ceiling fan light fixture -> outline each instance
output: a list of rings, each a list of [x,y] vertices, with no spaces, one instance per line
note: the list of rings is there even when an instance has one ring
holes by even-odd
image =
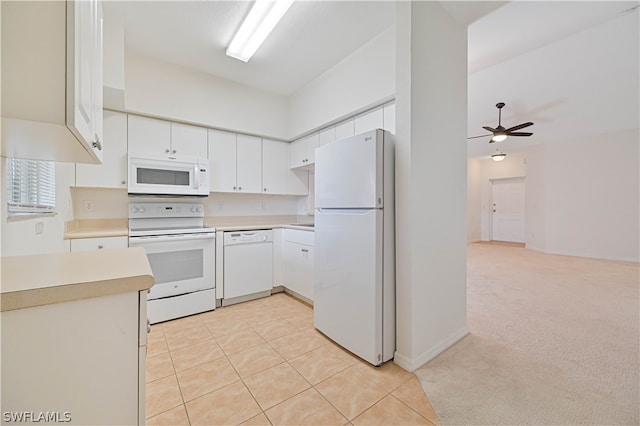
[[[295,0],[257,0],[228,47],[226,51],[227,55],[236,59],[246,62],[251,58],[293,3]]]
[[[492,155],[491,156],[492,159],[496,162],[502,161],[506,158],[506,154],[500,152]]]
[[[501,134],[496,134],[493,136],[491,140],[494,142],[501,142],[507,139],[507,135],[503,133]]]

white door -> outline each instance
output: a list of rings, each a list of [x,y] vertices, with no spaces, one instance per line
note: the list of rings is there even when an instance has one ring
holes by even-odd
[[[383,211],[379,209],[367,210],[351,209],[337,210],[317,210],[315,216],[315,227],[314,314],[314,326],[340,345],[369,362],[376,365],[381,364],[383,343],[382,319],[383,295],[382,229],[383,219]]]
[[[207,129],[203,127],[189,125],[178,123],[171,123],[171,153],[180,156],[190,156],[203,158],[207,158]]]
[[[373,208],[382,207],[383,191],[382,171],[383,157],[383,137],[377,137],[378,132],[372,131],[320,147],[316,151],[315,180],[315,208]]]
[[[516,179],[497,179],[492,181],[492,240],[523,243],[525,242],[525,193],[524,178]]]
[[[152,153],[158,155],[169,155],[171,151],[171,124],[167,121],[144,117],[133,115],[128,115],[128,149],[129,153]]]

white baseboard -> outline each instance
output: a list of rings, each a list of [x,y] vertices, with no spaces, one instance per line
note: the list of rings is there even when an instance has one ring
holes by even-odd
[[[424,364],[434,358],[448,348],[464,337],[470,332],[466,325],[454,333],[453,333],[436,345],[427,350],[415,358],[411,358],[396,351],[394,355],[394,362],[407,371],[412,372],[416,370]]]

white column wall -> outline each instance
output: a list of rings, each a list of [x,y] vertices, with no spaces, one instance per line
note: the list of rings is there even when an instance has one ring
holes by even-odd
[[[397,269],[397,349],[395,361],[407,370],[413,370],[434,357],[468,333],[466,322],[466,250],[467,150],[466,133],[467,109],[467,28],[453,21],[437,2],[399,2],[396,11],[397,45],[396,79],[397,137],[396,153]]]
[[[481,160],[473,158],[469,158],[467,165],[467,221],[467,238],[468,242],[472,242],[481,240],[481,223],[480,219],[481,215]]]

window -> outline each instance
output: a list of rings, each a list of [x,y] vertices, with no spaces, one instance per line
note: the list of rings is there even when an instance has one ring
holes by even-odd
[[[55,163],[51,161],[28,160],[12,158],[8,158],[7,161],[8,182],[7,186],[8,192],[7,198],[8,210],[8,215],[51,214],[55,214]]]

